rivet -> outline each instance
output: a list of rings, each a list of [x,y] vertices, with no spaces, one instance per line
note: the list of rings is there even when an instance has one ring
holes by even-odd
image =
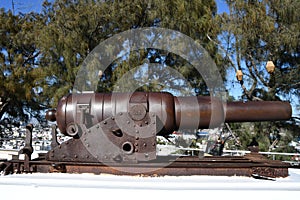
[[[138,152],[138,150],[139,149],[135,148],[135,152]]]
[[[91,130],[88,130],[88,133],[91,133]]]
[[[139,133],[139,130],[134,131],[137,133]]]
[[[67,145],[70,143],[67,141],[64,143]]]
[[[142,145],[145,147],[148,145],[145,143]]]
[[[120,117],[123,113],[121,112],[119,113]]]
[[[103,124],[107,124],[106,120],[105,122],[104,120]]]
[[[62,155],[63,158],[66,158],[66,155]]]
[[[99,125],[96,125],[97,130],[99,127]]]
[[[89,155],[87,155],[86,158],[89,158]]]
[[[148,124],[148,121],[143,122],[146,124]]]
[[[78,156],[76,155],[73,157],[78,158]]]
[[[134,138],[137,140],[139,140],[139,137],[137,136]]]
[[[157,143],[152,143],[152,146],[155,146],[156,144]]]
[[[116,118],[112,117],[110,118],[113,120]]]
[[[60,144],[58,148],[61,149],[61,145]]]
[[[138,143],[133,144],[136,146],[138,146]]]
[[[130,121],[127,121],[127,124],[130,124]]]

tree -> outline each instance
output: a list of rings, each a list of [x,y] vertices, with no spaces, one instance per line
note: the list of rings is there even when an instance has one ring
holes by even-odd
[[[262,0],[232,1],[228,0],[229,13],[223,13],[220,17],[222,26],[221,43],[218,45],[221,50],[229,68],[243,73],[243,79],[239,81],[243,94],[242,99],[251,101],[256,100],[288,100],[299,106],[300,66],[300,26],[299,22],[300,16],[300,2],[289,0],[280,1],[272,0]],[[283,122],[251,123],[254,128],[254,132],[261,144],[260,147],[265,151],[270,144],[266,138],[275,130],[284,129],[284,133],[292,131],[294,136],[298,135],[297,128],[298,124],[292,120],[292,124]],[[272,61],[275,66],[275,72],[268,72],[266,68],[267,61]],[[248,128],[241,123],[237,128],[246,133]],[[280,143],[284,141],[287,146],[288,140],[283,136]],[[243,143],[247,143],[251,135],[248,136]],[[237,125],[230,124],[233,127]]]
[[[46,108],[40,101],[40,85],[43,81],[39,77],[43,73],[42,68],[38,64],[38,60],[40,53],[34,41],[39,34],[37,27],[36,28],[35,23],[40,17],[34,13],[14,15],[11,11],[6,12],[2,8],[0,11],[0,86],[0,120],[5,112],[9,117],[13,117],[17,119],[27,119],[30,117],[39,117],[39,110]]]
[[[130,29],[145,27],[162,27],[177,30],[187,35],[200,42],[201,44],[219,64],[221,59],[217,52],[217,46],[207,38],[206,34],[215,39],[220,28],[216,25],[216,5],[214,1],[204,1],[194,0],[190,1],[176,0],[158,1],[160,0],[144,1],[140,0],[128,1],[91,1],[57,0],[52,3],[45,2],[43,11],[44,21],[42,32],[43,32],[38,41],[38,45],[42,52],[41,62],[46,73],[45,78],[52,81],[43,92],[48,96],[53,95],[52,105],[55,106],[59,98],[66,94],[71,92],[77,72],[86,56],[101,42],[114,35]],[[112,91],[114,83],[127,72],[137,66],[147,63],[156,63],[161,64],[161,67],[168,66],[182,73],[191,84],[197,94],[207,94],[207,88],[204,82],[189,63],[177,55],[154,49],[142,49],[137,52],[132,52],[123,59],[119,59],[110,65],[110,67],[103,73],[102,80],[99,84],[98,90],[103,92]],[[140,90],[161,90],[160,86],[154,83],[150,86],[141,86]]]
[[[257,0],[250,0],[248,1],[227,1],[230,10],[230,14],[224,13],[222,16],[223,43],[222,47],[224,55],[230,65],[235,71],[240,70],[244,73],[244,79],[240,82],[246,99],[253,100],[293,100],[292,97],[299,97],[300,75],[300,70],[299,66],[300,60],[300,26],[299,22],[300,14],[300,2],[289,0],[282,1],[266,0],[261,1]],[[268,61],[272,61],[275,65],[275,71],[268,73],[265,67]]]

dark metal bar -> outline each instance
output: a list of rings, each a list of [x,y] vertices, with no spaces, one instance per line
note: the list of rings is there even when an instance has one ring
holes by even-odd
[[[292,110],[291,106],[288,102],[272,101],[257,101],[253,102],[228,102],[228,103],[224,105],[225,115],[225,122],[248,122],[267,121],[282,120],[286,120],[290,119],[292,114]]]

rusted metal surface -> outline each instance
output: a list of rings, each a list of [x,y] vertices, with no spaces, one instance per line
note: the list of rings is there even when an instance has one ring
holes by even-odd
[[[25,156],[24,167],[24,171],[28,171],[27,172],[31,171],[29,161],[30,163],[32,152],[33,154],[32,138],[32,134],[33,126],[34,125],[30,124],[26,126],[26,132],[25,145],[19,152],[19,154],[24,154]]]
[[[82,133],[80,133],[80,137],[75,137],[59,145],[48,152],[46,159],[50,161],[61,161],[94,162],[121,162],[132,161],[134,162],[152,160],[156,158],[156,129],[157,119],[156,114],[146,113],[147,117],[142,117],[147,119],[147,123],[143,125],[136,125],[134,121],[130,118],[128,113],[119,113],[117,116],[109,118],[87,129],[82,123],[81,126]]]
[[[150,162],[132,163],[113,163],[109,166],[101,163],[79,162],[52,162],[44,160],[40,161],[31,161],[30,164],[32,171],[30,172],[57,173],[85,173],[104,174],[127,175],[154,176],[159,175],[157,176],[169,175],[173,176],[190,175],[201,175],[224,176],[246,176],[250,177],[254,175],[273,178],[284,177],[288,177],[288,169],[289,165],[279,161],[275,162],[259,158],[257,161],[252,155],[252,159],[245,157],[204,157],[202,160],[197,157],[182,157],[175,160],[171,158],[159,158],[156,160]],[[12,161],[14,168],[13,170],[17,173],[22,173],[24,169],[24,161],[14,160],[16,161]],[[170,164],[165,166],[164,162],[170,162]]]

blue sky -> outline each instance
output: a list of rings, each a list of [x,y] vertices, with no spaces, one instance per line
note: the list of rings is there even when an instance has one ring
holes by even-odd
[[[32,11],[40,12],[42,8],[42,4],[44,0],[0,0],[0,7],[5,8],[6,10],[10,9],[11,11],[14,3],[14,9],[15,13],[22,12],[24,13]]]
[[[8,9],[12,10],[12,4],[14,4],[14,10],[16,13],[21,12],[25,13],[28,12],[33,11],[40,12],[42,8],[42,4],[44,0],[0,0],[0,7],[4,8],[8,10]],[[224,12],[228,11],[228,9],[226,5],[225,0],[216,0],[218,8],[218,12]],[[52,0],[47,0],[50,1],[54,1]]]

